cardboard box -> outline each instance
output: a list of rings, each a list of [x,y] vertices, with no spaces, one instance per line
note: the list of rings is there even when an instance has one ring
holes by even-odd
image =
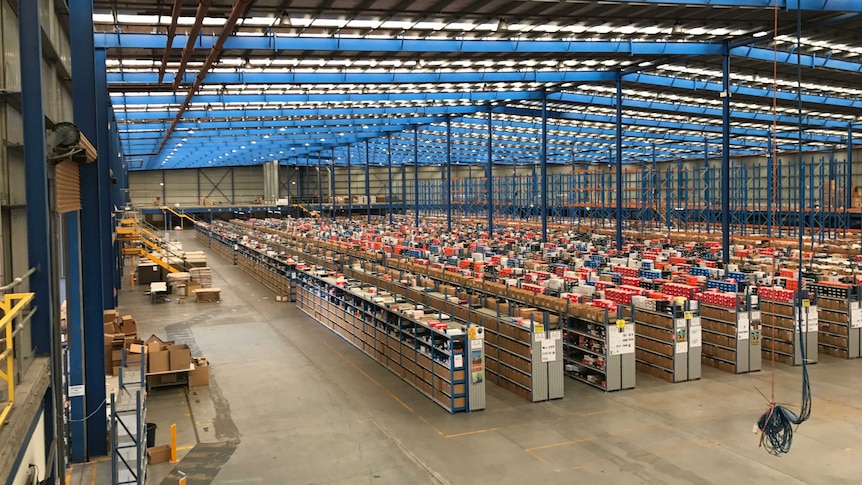
[[[105,322],[104,325],[104,333],[107,334],[113,334],[117,333],[117,328],[114,322]]]
[[[104,319],[104,323],[114,323],[119,321],[119,314],[117,310],[113,309],[114,310],[105,310],[103,314]]]
[[[147,449],[148,460],[149,464],[155,464],[167,462],[171,459],[171,449],[170,445],[160,445]]]
[[[168,350],[161,350],[153,351],[152,349],[148,349],[147,358],[148,373],[153,373],[166,372],[170,370],[170,354]]]
[[[190,348],[185,344],[179,344],[166,347],[170,355],[169,364],[170,365],[169,370],[185,370],[189,368],[191,364],[191,355]]]
[[[204,386],[209,384],[209,372],[210,370],[208,361],[204,358],[196,358],[194,363],[195,369],[189,373],[189,386],[191,387]]]

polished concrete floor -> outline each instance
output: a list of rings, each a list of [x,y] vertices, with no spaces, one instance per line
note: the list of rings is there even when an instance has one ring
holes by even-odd
[[[188,395],[178,388],[154,391],[149,400],[150,419],[159,424],[158,442],[167,442],[169,424],[177,423],[181,462],[152,466],[150,483],[176,483],[182,471],[192,484],[449,483],[453,484],[690,483],[859,483],[862,470],[862,360],[846,361],[824,356],[810,369],[814,400],[812,418],[797,430],[790,455],[775,458],[759,447],[752,427],[768,404],[762,394],[769,395],[771,371],[735,376],[704,367],[702,380],[674,385],[639,373],[637,389],[607,394],[568,379],[565,400],[531,404],[489,383],[487,410],[468,414],[450,415],[384,368],[287,303],[276,302],[272,292],[214,253],[209,253],[215,286],[222,288],[221,303],[151,304],[141,291],[122,291],[122,312],[134,314],[142,336],[152,334],[189,343],[195,355],[204,355],[211,361],[211,386],[192,389]],[[795,407],[800,397],[800,369],[777,364],[775,372],[776,398]],[[187,250],[201,249],[191,232],[181,236]]]

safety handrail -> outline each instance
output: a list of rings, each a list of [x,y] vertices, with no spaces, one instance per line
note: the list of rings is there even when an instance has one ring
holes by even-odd
[[[0,369],[0,378],[6,382],[8,394],[7,402],[0,411],[0,428],[3,425],[14,403],[15,397],[15,383],[14,362],[15,358],[14,345],[14,336],[17,331],[15,323],[21,317],[24,310],[34,298],[35,293],[11,293],[2,296],[0,300],[0,310],[4,314],[0,318],[0,331],[6,335],[3,349],[0,353],[0,368],[2,368],[5,360],[5,369]],[[33,272],[29,272],[25,277]]]

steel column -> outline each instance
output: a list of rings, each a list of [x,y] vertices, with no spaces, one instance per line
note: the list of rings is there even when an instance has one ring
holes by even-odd
[[[623,227],[622,206],[622,107],[622,78],[620,74],[616,82],[616,119],[615,137],[616,155],[615,154],[616,169],[616,249],[621,252],[623,239],[622,231]]]
[[[39,309],[30,321],[30,329],[34,354],[51,356],[51,385],[44,397],[45,453],[54,453],[54,459],[44,477],[56,478],[64,474],[66,457],[58,437],[58,431],[62,429],[62,396],[60,392],[62,368],[60,354],[59,329],[55,329],[54,318],[59,306],[54,298],[54,265],[52,248],[47,161],[42,83],[42,57],[41,28],[39,14],[40,2],[18,1],[19,54],[22,92],[21,94],[24,148],[24,183],[26,195],[27,247],[28,265],[37,269],[29,280],[29,290],[36,293],[32,304]]]
[[[451,232],[452,228],[452,201],[451,192],[452,188],[451,175],[451,145],[452,141],[451,136],[451,118],[446,118],[446,164],[445,177],[446,183],[444,187],[444,193],[446,209],[447,230]]]
[[[488,140],[487,147],[486,183],[487,199],[487,213],[488,237],[493,239],[493,218],[494,214],[493,179],[493,157],[492,150],[493,124],[492,107],[488,104],[487,115],[487,136]]]
[[[117,291],[113,284],[114,280],[112,259],[113,249],[112,234],[113,230],[111,226],[113,208],[111,202],[109,172],[111,158],[109,141],[110,135],[108,127],[109,112],[106,71],[106,49],[95,49],[95,105],[97,124],[97,140],[96,145],[99,155],[99,162],[98,193],[101,201],[106,202],[101,207],[98,219],[101,227],[100,233],[103,280],[102,279],[103,303],[104,309],[117,308]]]
[[[367,220],[370,224],[371,218],[371,207],[370,184],[370,162],[369,145],[369,141],[365,139],[365,191],[367,214]]]
[[[387,135],[387,157],[388,187],[387,195],[388,199],[389,225],[393,224],[393,201],[392,178],[392,156],[391,135]]]
[[[65,233],[66,241],[66,282],[67,324],[69,339],[69,386],[85,386],[85,353],[84,330],[82,310],[81,274],[82,270],[81,257],[80,211],[74,211],[65,215],[66,227]],[[86,402],[85,396],[70,396],[70,457],[72,462],[79,463],[86,461],[87,451],[86,420],[84,422]]]
[[[318,214],[322,215],[323,212],[322,197],[321,158],[320,152],[317,155],[317,187],[318,209]]]
[[[547,126],[547,96],[545,95],[542,99],[541,139],[541,165],[540,169],[541,183],[541,207],[540,211],[541,215],[541,226],[542,238],[543,244],[547,242],[548,197],[547,170],[548,147]]]
[[[767,172],[767,199],[766,203],[767,207],[766,223],[767,227],[766,233],[767,237],[772,237],[772,229],[774,216],[773,211],[774,210],[773,203],[775,196],[774,174],[775,158],[776,153],[773,142],[773,138],[771,135],[768,140],[769,151],[766,168]]]
[[[849,226],[849,221],[846,221],[846,215],[848,211],[852,206],[852,196],[853,186],[852,175],[853,153],[853,129],[852,124],[848,125],[847,144],[847,152],[845,174],[846,181],[845,182],[845,199],[844,206],[845,228]]]
[[[236,203],[235,194],[235,182],[234,171],[234,167],[230,167],[229,170],[230,170],[231,180],[231,203],[234,204]]]
[[[415,227],[419,227],[419,198],[418,191],[419,193],[418,154],[418,126],[414,128],[414,198],[414,207],[415,205],[414,223]]]
[[[351,164],[351,149],[350,145],[347,145],[347,152],[346,156],[347,170],[347,216],[348,220],[352,220],[352,195]]]
[[[407,201],[406,178],[406,164],[402,160],[401,167],[401,178],[402,200],[402,213],[406,218],[407,212]]]
[[[104,305],[109,302],[103,300],[102,259],[97,257],[88,259],[88,264],[82,266],[83,323],[84,341],[83,347],[84,363],[85,405],[84,416],[100,413],[104,414],[105,388],[105,375],[103,313]],[[95,111],[96,79],[92,0],[70,0],[69,5],[71,43],[76,46],[71,53],[73,109],[75,124],[92,143],[96,143],[98,138],[97,120]],[[104,170],[104,154],[100,153],[97,162],[83,165],[80,170],[82,207],[81,216],[81,239],[80,254],[101,254],[101,228],[98,222],[101,212],[99,193],[100,166]],[[86,436],[72,436],[76,447],[87,446],[84,461],[107,454],[107,424],[105,419],[91,419],[84,423]],[[167,193],[163,185],[163,204]],[[38,22],[34,31],[39,32]]]
[[[335,189],[336,183],[335,172],[336,162],[335,151],[336,150],[332,149],[330,155],[330,173],[329,188],[330,208],[331,206],[330,216],[334,218],[336,215],[336,202]]]
[[[722,260],[726,265],[730,260],[730,56],[725,52],[722,61],[722,149],[721,172],[721,199],[722,233]]]

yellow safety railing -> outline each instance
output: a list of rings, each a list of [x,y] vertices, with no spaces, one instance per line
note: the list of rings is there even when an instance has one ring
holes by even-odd
[[[14,338],[15,324],[22,312],[34,298],[35,293],[12,293],[4,295],[0,302],[0,311],[2,315],[0,319],[0,334],[5,335],[5,343],[0,354],[0,378],[7,383],[8,401],[0,412],[0,427],[5,422],[15,400],[15,384],[13,338]],[[5,360],[5,368],[2,367]]]

